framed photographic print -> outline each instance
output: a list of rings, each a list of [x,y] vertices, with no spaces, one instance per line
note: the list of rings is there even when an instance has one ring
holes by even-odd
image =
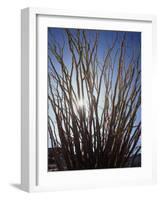
[[[155,135],[152,128],[153,121],[151,96],[152,86],[152,72],[155,65],[154,61],[155,49],[155,18],[151,16],[143,16],[94,13],[85,13],[61,11],[49,9],[28,8],[22,10],[21,31],[22,56],[21,87],[22,98],[21,103],[22,119],[21,126],[22,138],[21,143],[22,147],[21,154],[22,163],[21,184],[23,189],[27,191],[48,191],[64,189],[104,187],[109,185],[155,183],[155,158],[154,145]]]

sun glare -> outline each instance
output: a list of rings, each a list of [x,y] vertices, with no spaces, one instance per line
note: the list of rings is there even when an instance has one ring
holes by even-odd
[[[78,105],[80,109],[81,108],[85,106],[85,101],[83,99],[79,99],[78,101]]]

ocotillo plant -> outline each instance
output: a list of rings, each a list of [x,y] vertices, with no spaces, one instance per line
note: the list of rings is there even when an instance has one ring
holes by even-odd
[[[129,166],[133,166],[132,162],[137,156],[141,154],[141,120],[140,116],[141,104],[141,51],[140,40],[133,40],[129,32],[113,32],[112,37],[106,37],[103,41],[108,44],[103,44],[104,48],[104,53],[101,49],[102,41],[101,31],[96,31],[80,29],[58,29],[62,35],[57,36],[58,30],[50,28],[48,30],[48,129],[50,148],[52,148],[57,170],[95,169],[102,168],[119,168]]]

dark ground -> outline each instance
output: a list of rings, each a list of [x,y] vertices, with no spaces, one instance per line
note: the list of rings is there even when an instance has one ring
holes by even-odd
[[[50,172],[55,171],[59,171],[55,162],[54,156],[54,152],[55,150],[58,154],[59,152],[60,158],[61,159],[64,166],[64,171],[68,169],[67,168],[65,162],[61,153],[61,149],[60,148],[56,148],[53,152],[53,149],[52,148],[48,148],[48,171]],[[126,162],[125,168],[134,167],[141,167],[141,154],[138,154],[135,158],[135,160],[132,156],[127,163]]]

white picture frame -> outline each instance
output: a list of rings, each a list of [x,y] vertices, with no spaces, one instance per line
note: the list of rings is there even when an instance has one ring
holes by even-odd
[[[155,66],[156,30],[156,20],[154,16],[144,16],[128,14],[115,14],[98,12],[96,13],[72,11],[64,11],[39,8],[26,8],[22,10],[21,21],[21,95],[21,188],[26,191],[30,192],[37,191],[51,191],[64,189],[105,187],[109,186],[127,184],[135,185],[138,184],[151,184],[156,182],[155,132],[151,137],[150,132],[152,128],[151,122],[154,120],[151,114],[152,104],[150,95],[151,93],[152,87],[149,83],[152,75],[151,71]],[[47,67],[46,56],[43,56],[47,49],[45,46],[46,40],[45,31],[47,26],[57,26],[62,27],[67,26],[74,27],[97,28],[105,28],[127,30],[140,31],[144,32],[142,37],[144,44],[142,52],[143,59],[142,64],[143,65],[142,94],[143,109],[142,118],[144,122],[142,128],[145,133],[143,137],[144,141],[143,148],[143,152],[146,156],[143,156],[143,166],[139,169],[124,168],[126,169],[89,170],[51,173],[48,173],[46,169],[47,161],[47,145],[46,140],[47,134],[44,130],[47,128],[46,123],[47,113],[46,99],[45,95],[47,90]],[[107,21],[109,26],[105,27],[107,23]],[[46,62],[46,67],[43,66]],[[146,92],[148,88],[149,93]]]

